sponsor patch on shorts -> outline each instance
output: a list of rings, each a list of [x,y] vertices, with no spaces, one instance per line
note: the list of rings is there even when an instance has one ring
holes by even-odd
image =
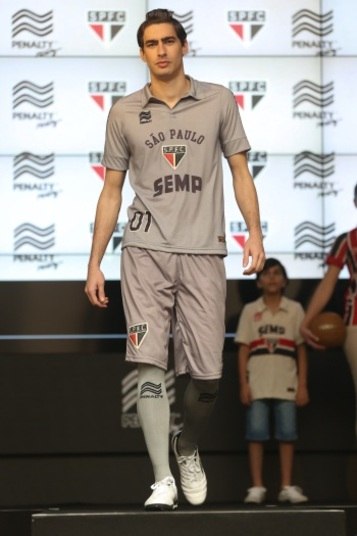
[[[128,331],[128,337],[130,341],[136,349],[139,349],[143,342],[148,332],[148,324],[149,323],[145,322],[143,323],[135,324],[131,326],[129,326]]]

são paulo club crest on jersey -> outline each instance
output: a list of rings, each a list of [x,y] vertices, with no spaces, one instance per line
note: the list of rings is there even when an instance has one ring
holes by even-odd
[[[185,156],[187,152],[187,145],[168,145],[166,146],[162,146],[162,154],[164,158],[173,169],[176,170]]]

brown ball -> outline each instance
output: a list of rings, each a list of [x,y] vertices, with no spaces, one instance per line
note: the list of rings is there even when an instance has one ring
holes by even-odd
[[[341,316],[334,312],[330,312],[326,311],[319,314],[311,321],[309,328],[319,339],[318,343],[329,348],[342,346],[346,337],[346,327]]]

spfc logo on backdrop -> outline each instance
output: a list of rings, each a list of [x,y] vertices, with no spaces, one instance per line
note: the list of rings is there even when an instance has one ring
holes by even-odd
[[[239,247],[243,249],[248,238],[249,232],[246,223],[243,221],[231,221],[229,225],[230,229],[230,234],[232,238]],[[261,221],[261,227],[263,235],[263,239],[267,235],[268,229],[268,221]]]
[[[87,21],[89,26],[102,42],[110,43],[117,35],[126,24],[126,11],[89,11],[87,14]]]
[[[236,11],[230,10],[227,14],[228,23],[234,32],[239,36],[242,41],[246,43],[250,43],[255,37],[265,24],[266,20],[266,12],[261,10],[257,11],[253,10],[242,10]]]
[[[126,226],[126,222],[124,221],[118,221],[115,226],[111,239],[111,250],[113,254],[119,254],[120,252],[120,248],[124,233],[125,228]],[[91,234],[92,236],[94,232],[94,222],[89,223],[89,230]]]
[[[229,88],[233,93],[236,101],[240,108],[244,110],[251,110],[255,108],[265,95],[267,90],[267,83],[264,81],[229,81]]]
[[[175,171],[185,156],[188,148],[184,145],[170,145],[168,146],[162,146],[162,154],[164,158]]]
[[[266,152],[259,152],[249,151],[248,156],[248,161],[251,172],[253,179],[255,179],[267,165],[267,161],[268,157]]]
[[[91,168],[97,175],[101,180],[104,180],[105,176],[105,169],[101,162],[103,154],[104,153],[96,152],[90,152],[89,155],[89,160],[91,167]]]
[[[109,110],[112,105],[126,94],[127,86],[125,81],[92,81],[88,83],[88,89],[90,96],[95,103],[103,110]]]

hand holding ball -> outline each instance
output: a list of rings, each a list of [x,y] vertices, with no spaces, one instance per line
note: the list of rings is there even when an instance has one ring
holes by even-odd
[[[328,348],[338,347],[343,345],[346,337],[346,327],[341,316],[336,313],[327,311],[319,314],[309,323],[309,328],[313,334],[319,338],[318,343]]]

